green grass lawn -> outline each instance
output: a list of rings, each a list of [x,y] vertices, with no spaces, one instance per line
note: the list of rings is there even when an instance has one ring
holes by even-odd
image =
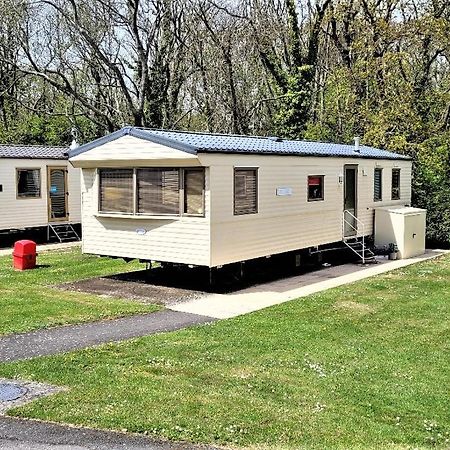
[[[15,271],[12,267],[11,256],[0,257],[0,334],[28,331],[34,329],[52,326],[93,320],[103,318],[117,317],[129,314],[157,310],[156,306],[139,304],[135,302],[59,290],[48,286],[55,284],[131,270],[135,270],[139,267],[137,263],[126,264],[122,261],[86,255],[82,255],[79,248],[73,248],[69,250],[44,252],[38,256],[38,268],[25,271]]]
[[[45,398],[11,411],[12,415],[111,429],[125,430],[178,440],[264,449],[384,449],[450,448],[450,257],[447,256],[230,320],[176,332],[162,334],[59,356],[1,365],[0,376],[38,380],[69,387],[69,391]]]

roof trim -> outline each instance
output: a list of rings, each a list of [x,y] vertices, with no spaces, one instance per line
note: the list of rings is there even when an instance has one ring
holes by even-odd
[[[197,153],[218,154],[253,154],[265,156],[297,156],[306,157],[329,158],[345,158],[349,159],[354,158],[358,159],[387,160],[408,161],[412,160],[412,157],[405,155],[400,155],[393,153],[393,157],[385,156],[364,155],[356,152],[352,155],[340,154],[319,154],[311,152],[297,152],[283,153],[266,151],[256,152],[258,151],[235,150],[227,150],[226,152],[215,149],[211,150],[203,148],[199,148]]]
[[[82,145],[68,152],[70,159],[90,150],[128,135],[134,137],[165,146],[188,153],[196,155],[198,149],[188,144],[184,144],[169,138],[153,135],[142,130],[129,126],[121,129],[110,134],[97,139],[91,142]]]
[[[0,156],[0,159],[8,159],[29,160],[49,160],[62,161],[66,161],[68,160],[68,156],[55,157],[35,156]]]

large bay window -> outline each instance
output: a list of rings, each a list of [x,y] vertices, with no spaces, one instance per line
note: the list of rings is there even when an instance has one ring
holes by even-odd
[[[204,195],[205,173],[203,168],[182,169],[178,168],[138,168],[136,169],[99,169],[100,188],[99,197],[99,211],[103,213],[122,213],[134,215],[164,216],[191,215],[204,216]]]

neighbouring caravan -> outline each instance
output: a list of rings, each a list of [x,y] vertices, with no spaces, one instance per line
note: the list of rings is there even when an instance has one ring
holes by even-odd
[[[81,168],[83,251],[92,254],[212,267],[303,249],[316,250],[325,245],[344,242],[358,251],[359,239],[373,235],[375,210],[380,207],[409,205],[411,200],[411,161],[409,157],[361,145],[357,141],[352,145],[286,140],[275,137],[257,137],[154,130],[127,127],[69,152],[70,161],[75,168]]]
[[[74,237],[72,231],[72,226],[81,222],[80,170],[72,167],[68,161],[67,148],[63,147],[15,145],[0,145],[0,244],[9,244],[9,237],[15,233],[20,236],[31,237],[40,231],[43,236],[47,234],[59,241]]]

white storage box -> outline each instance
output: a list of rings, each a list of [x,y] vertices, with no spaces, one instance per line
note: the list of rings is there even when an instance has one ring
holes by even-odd
[[[426,210],[412,207],[383,207],[375,210],[375,245],[386,245],[392,243],[397,245],[399,252],[399,258],[407,258],[419,255],[425,253]]]

